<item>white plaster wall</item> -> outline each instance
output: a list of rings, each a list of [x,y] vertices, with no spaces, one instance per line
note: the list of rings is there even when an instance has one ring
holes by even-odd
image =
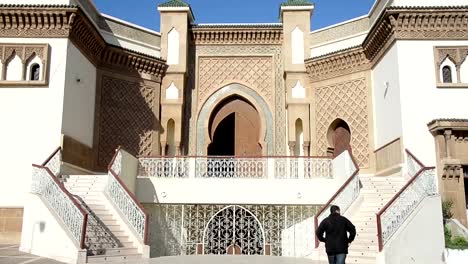
[[[69,136],[90,147],[93,145],[95,101],[96,87],[96,69],[78,49],[70,42],[68,42],[67,57],[69,62],[66,67],[65,91],[63,105],[63,118],[62,133]]]
[[[399,63],[397,50],[397,46],[393,45],[386,54],[374,68],[372,72],[373,104],[375,149],[377,149],[402,135],[401,107],[400,94],[399,74],[398,67]]]
[[[328,200],[345,181],[342,179],[332,179],[290,180],[270,179],[272,180],[260,179],[184,179],[162,178],[137,178],[137,198],[143,203],[164,203],[175,204],[179,203],[202,204],[218,203],[223,204],[302,204],[325,204]]]
[[[20,250],[21,251],[44,257],[49,258],[68,263],[76,263],[79,247],[70,233],[62,227],[63,223],[56,220],[55,213],[51,211],[47,205],[36,195],[28,194],[28,198],[24,208],[24,212]],[[58,241],[53,244],[52,241]]]
[[[180,42],[180,35],[176,28],[172,28],[172,29],[168,34],[168,47],[167,64],[170,65],[174,65],[179,64]]]
[[[0,123],[2,127],[0,131],[0,177],[3,181],[0,185],[0,207],[7,206],[23,207],[24,201],[24,196],[30,189],[31,163],[42,163],[61,142],[61,130],[63,99],[64,93],[67,39],[1,38],[2,43],[49,43],[50,47],[51,57],[49,68],[50,77],[48,86],[31,88],[21,87],[0,87]]]
[[[50,4],[70,4],[70,0],[0,0],[0,4],[20,4],[25,5]]]
[[[453,264],[468,263],[468,250],[460,250],[446,249],[445,254],[446,260],[446,264]]]
[[[296,27],[292,32],[291,35],[291,39],[292,59],[292,64],[303,64],[304,62],[304,33],[298,28],[300,27]]]
[[[311,57],[315,57],[319,56],[333,52],[360,45],[362,44],[367,35],[367,32],[363,32],[343,39],[340,39],[329,42],[314,46],[312,46],[310,50],[311,54],[310,55]]]
[[[466,107],[466,98],[468,98],[468,89],[442,89],[436,87],[436,71],[434,61],[433,46],[468,46],[468,41],[397,41],[397,46],[402,112],[403,141],[404,147],[410,150],[427,166],[432,166],[436,164],[435,155],[435,148],[433,136],[428,131],[427,123],[436,118],[466,118],[468,115],[468,107]]]
[[[22,80],[23,70],[23,64],[19,56],[15,55],[8,63],[6,66],[5,80],[12,81],[18,81]]]
[[[415,210],[385,246],[383,251],[377,256],[377,264],[401,264],[405,263],[428,264],[443,264],[444,243],[444,233],[442,219],[441,199],[439,195],[434,197],[426,198]]]

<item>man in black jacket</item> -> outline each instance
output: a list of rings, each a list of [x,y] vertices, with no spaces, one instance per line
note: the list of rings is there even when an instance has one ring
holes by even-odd
[[[332,205],[330,209],[330,216],[324,219],[316,231],[316,234],[319,240],[320,241],[325,243],[327,253],[330,264],[345,264],[346,255],[348,254],[348,248],[350,244],[355,239],[356,233],[355,226],[346,218],[340,215],[340,209],[337,205]]]

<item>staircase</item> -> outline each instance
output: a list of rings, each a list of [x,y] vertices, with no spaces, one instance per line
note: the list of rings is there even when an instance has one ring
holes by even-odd
[[[104,189],[107,183],[108,175],[71,175],[64,178],[64,184],[66,188],[89,214],[85,243],[88,252],[87,263],[105,263],[116,262],[120,263],[133,262],[137,262],[142,259],[142,254],[138,253],[138,248],[135,246],[124,227],[119,220],[119,216],[112,208],[104,194]]]
[[[364,176],[360,176],[360,180],[362,184],[361,195],[361,204],[351,212],[349,218],[356,228],[357,235],[350,247],[346,262],[364,264],[370,263],[375,264],[378,251],[377,228],[376,215],[393,197],[405,185],[406,181],[403,177],[399,176],[384,177]]]

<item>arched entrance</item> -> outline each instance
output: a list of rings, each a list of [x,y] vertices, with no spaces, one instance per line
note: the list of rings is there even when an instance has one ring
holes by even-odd
[[[260,143],[260,138],[261,122],[259,114],[256,108],[244,98],[237,95],[233,95],[220,102],[213,111],[210,117],[209,127],[209,133],[212,144],[209,144],[207,152],[209,156],[260,156],[262,153],[262,147]]]
[[[264,255],[264,245],[265,237],[260,223],[256,217],[248,210],[240,206],[228,206],[214,215],[208,223],[205,229],[203,241],[204,249],[204,254],[227,255]]]
[[[327,134],[329,142],[332,146],[331,151],[334,157],[338,156],[346,150],[352,153],[351,146],[351,131],[348,125],[344,120],[340,119],[336,119],[330,126]]]

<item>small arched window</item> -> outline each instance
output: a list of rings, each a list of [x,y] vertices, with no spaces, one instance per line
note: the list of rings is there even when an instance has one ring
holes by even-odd
[[[40,68],[39,64],[36,63],[32,65],[30,71],[30,76],[29,80],[36,81],[40,80]]]
[[[453,82],[452,77],[452,70],[450,66],[444,66],[442,69],[443,84],[444,83],[451,83]]]

